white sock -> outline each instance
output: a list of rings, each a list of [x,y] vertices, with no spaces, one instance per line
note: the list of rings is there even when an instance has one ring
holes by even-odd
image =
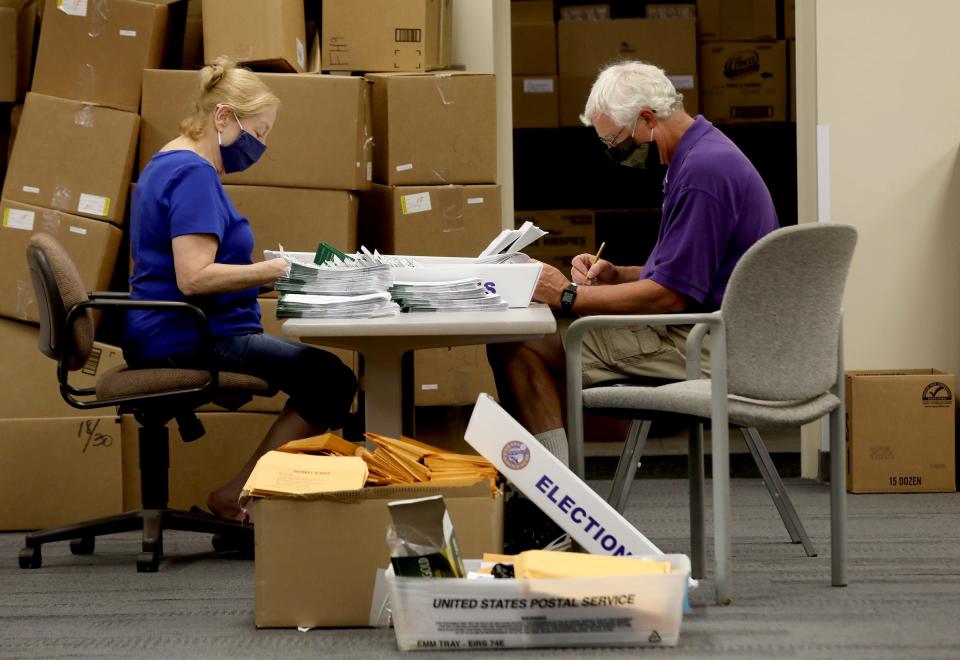
[[[535,435],[535,437],[548,451],[560,460],[565,466],[569,466],[569,455],[568,442],[565,430],[563,427],[543,432]]]

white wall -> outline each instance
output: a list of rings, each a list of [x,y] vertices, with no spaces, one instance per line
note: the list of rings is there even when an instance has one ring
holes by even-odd
[[[955,74],[960,56],[956,26],[960,24],[960,3],[955,0],[917,0],[907,5],[898,0],[818,0],[816,7],[816,36],[817,124],[830,127],[830,218],[855,225],[861,233],[846,295],[845,357],[847,369],[933,367],[955,372],[960,370],[960,173],[957,166],[960,141],[960,90]]]

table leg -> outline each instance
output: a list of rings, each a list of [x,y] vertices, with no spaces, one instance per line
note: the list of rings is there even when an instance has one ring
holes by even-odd
[[[365,431],[399,439],[402,431],[402,365],[403,351],[387,345],[390,342],[373,342],[358,348],[364,357],[364,370],[361,386],[365,394]]]

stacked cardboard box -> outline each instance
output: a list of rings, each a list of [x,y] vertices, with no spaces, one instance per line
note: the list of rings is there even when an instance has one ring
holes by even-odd
[[[785,41],[778,41],[776,2],[772,0],[697,0],[700,49],[701,99],[702,113],[713,122],[739,123],[788,121],[788,92],[787,46]]]
[[[511,3],[512,39],[512,67],[513,75],[512,96],[514,128],[549,128],[559,126],[559,94],[557,72],[557,39],[553,0],[536,0]]]
[[[133,171],[138,133],[142,71],[147,67],[178,65],[187,5],[184,0],[115,0],[106,12],[89,3],[47,1],[31,88],[20,119],[19,136],[11,153],[0,204],[0,250],[2,254],[0,315],[28,321],[39,320],[24,256],[29,237],[40,230],[55,235],[81,267],[80,274],[88,291],[109,286],[120,246],[130,180]],[[21,15],[36,5],[21,2]]]
[[[698,110],[698,83],[696,41],[696,20],[691,18],[674,18],[664,19],[645,18],[639,19],[587,20],[561,20],[558,25],[560,108],[560,126],[581,126],[580,118],[590,90],[599,70],[610,63],[627,59],[648,62],[665,70],[678,92],[684,96],[684,106],[689,113],[696,114]]]

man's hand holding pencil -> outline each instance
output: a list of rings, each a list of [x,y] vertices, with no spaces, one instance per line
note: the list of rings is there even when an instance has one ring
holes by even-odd
[[[595,255],[587,253],[579,255],[572,260],[571,277],[572,281],[578,285],[613,284],[617,282],[617,276],[616,267],[608,261],[600,259],[605,247],[605,241],[600,247]]]

